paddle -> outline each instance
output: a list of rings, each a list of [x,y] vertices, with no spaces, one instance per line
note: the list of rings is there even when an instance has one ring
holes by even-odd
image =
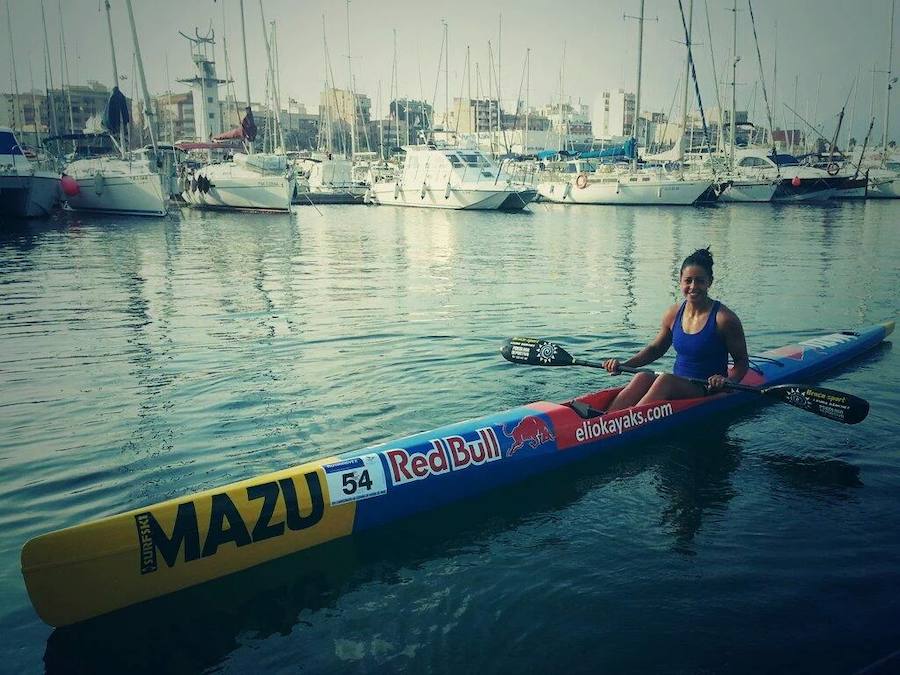
[[[839,391],[803,384],[784,384],[760,388],[737,383],[726,383],[725,388],[759,394],[826,418],[848,424],[855,424],[864,420],[870,410],[867,400]],[[604,368],[602,363],[576,359],[558,344],[545,340],[518,337],[507,339],[501,350],[502,357],[513,363],[543,366],[581,366],[595,368]],[[632,374],[644,372],[663,374],[649,369],[634,368],[620,365],[619,371]],[[706,380],[686,378],[693,382],[704,385]]]

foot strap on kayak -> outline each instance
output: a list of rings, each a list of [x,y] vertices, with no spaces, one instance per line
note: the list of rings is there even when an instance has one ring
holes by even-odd
[[[581,401],[574,400],[567,404],[570,407],[581,417],[585,419],[589,419],[595,417],[602,416],[606,411],[595,409],[588,404]]]

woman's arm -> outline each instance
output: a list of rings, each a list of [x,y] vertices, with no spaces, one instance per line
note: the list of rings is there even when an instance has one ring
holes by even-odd
[[[723,306],[717,314],[717,329],[725,341],[726,347],[733,360],[734,364],[728,374],[727,381],[738,384],[746,374],[749,368],[749,360],[744,331],[740,320],[735,313]],[[727,379],[719,375],[709,377],[709,385],[711,390],[721,389]]]
[[[658,359],[666,353],[672,343],[672,336],[671,327],[678,309],[678,305],[674,305],[665,312],[662,319],[659,332],[651,342],[635,355],[623,362],[616,359],[610,359],[604,362],[604,367],[611,373],[616,373],[620,364],[629,367],[640,367],[648,364]]]

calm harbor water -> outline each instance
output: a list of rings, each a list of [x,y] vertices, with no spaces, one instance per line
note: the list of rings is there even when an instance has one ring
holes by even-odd
[[[0,633],[4,647],[0,671],[18,672],[472,672],[853,673],[900,649],[900,443],[900,360],[889,344],[821,381],[869,399],[873,410],[863,424],[850,428],[779,405],[756,408],[710,425],[614,454],[300,557],[289,558],[106,620],[55,631],[42,624],[30,606],[18,566],[22,543],[44,532],[539,399],[558,400],[612,384],[608,375],[587,369],[513,367],[497,355],[504,337],[526,334],[553,338],[584,357],[629,356],[653,336],[664,308],[677,299],[677,266],[692,249],[710,244],[718,262],[712,292],[742,316],[752,353],[817,334],[896,318],[900,285],[900,203],[872,202],[790,206],[741,205],[700,208],[533,207],[520,214],[445,212],[365,207],[302,208],[290,216],[179,212],[161,220],[59,214],[52,221],[0,226]]]

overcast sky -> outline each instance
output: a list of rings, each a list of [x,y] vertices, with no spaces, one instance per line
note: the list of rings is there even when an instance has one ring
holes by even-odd
[[[522,82],[526,50],[530,48],[530,104],[535,105],[560,100],[562,71],[564,97],[592,105],[599,91],[606,88],[636,89],[637,21],[623,17],[639,13],[639,0],[454,0],[442,4],[426,0],[352,0],[349,6],[352,67],[357,90],[370,96],[376,112],[381,84],[381,110],[387,110],[392,77],[394,33],[396,29],[400,96],[432,100],[437,85],[436,109],[444,108],[444,78],[437,71],[444,19],[449,27],[450,99],[467,90],[465,59],[467,46],[471,47],[473,94],[475,90],[475,63],[479,64],[482,91],[487,90],[490,40],[505,102],[515,100]],[[847,107],[846,125],[855,102],[852,132],[862,141],[873,101],[873,69],[887,70],[891,0],[755,0],[753,7],[770,100],[776,96],[776,125],[801,126],[783,104],[824,126],[826,136],[831,135],[839,111],[859,75],[858,89]],[[238,0],[132,0],[150,92],[187,91],[177,79],[191,75],[189,43],[177,33],[215,28],[218,75],[225,76],[222,37],[227,37],[230,63],[239,98],[244,94]],[[262,0],[267,21],[277,21],[282,107],[293,97],[315,112],[324,77],[323,19],[335,84],[346,89],[348,78],[348,4],[343,0]],[[646,0],[641,108],[680,115],[681,97],[675,85],[684,78],[684,35],[677,0]],[[61,0],[70,81],[78,84],[94,78],[110,85],[112,74],[103,0]],[[730,81],[732,1],[726,0],[694,0],[694,52],[704,107],[716,105],[707,16],[712,30],[712,45],[720,81]],[[36,86],[43,87],[43,33],[39,0],[9,0],[19,88],[28,90],[30,62]],[[756,110],[755,122],[765,124],[759,68],[746,0],[738,0],[738,109]],[[259,0],[244,0],[252,97],[256,101],[264,96],[266,61]],[[124,92],[131,96],[132,44],[124,0],[111,0],[119,71],[130,75]],[[55,85],[60,81],[60,0],[44,0]],[[879,140],[884,112],[885,74],[875,75],[875,134]],[[0,58],[0,90],[12,91],[9,47],[4,44]],[[900,141],[900,102],[894,101],[890,124],[892,137]],[[5,2],[1,2],[2,41],[7,42]],[[773,92],[773,69],[777,52],[777,87]],[[894,56],[893,70],[900,73],[900,63]],[[730,99],[730,86],[720,94]],[[690,0],[682,0],[687,15]]]

